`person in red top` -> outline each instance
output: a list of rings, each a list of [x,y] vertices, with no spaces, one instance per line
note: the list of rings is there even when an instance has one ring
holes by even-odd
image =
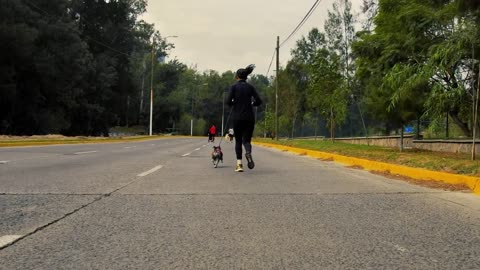
[[[209,138],[208,137],[208,142],[214,142],[215,138],[216,130],[215,124],[214,126],[213,123],[209,130],[208,134]]]

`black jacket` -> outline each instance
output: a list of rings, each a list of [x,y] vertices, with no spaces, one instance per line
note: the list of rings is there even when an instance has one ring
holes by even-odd
[[[253,106],[261,106],[262,102],[255,88],[244,80],[240,80],[232,86],[231,86],[229,95],[226,101],[227,105],[233,106],[232,116],[231,116],[233,120],[249,120],[254,121],[255,118],[253,110]]]

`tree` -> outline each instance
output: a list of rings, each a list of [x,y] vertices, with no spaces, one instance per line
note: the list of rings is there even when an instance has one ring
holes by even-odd
[[[310,70],[312,80],[309,85],[308,91],[310,99],[309,100],[309,105],[311,109],[317,112],[327,120],[327,125],[330,131],[330,136],[333,140],[335,137],[335,131],[337,126],[342,124],[346,117],[347,109],[347,103],[348,93],[343,76],[341,73],[341,62],[340,57],[333,52],[330,52],[326,49],[321,49],[317,54]]]
[[[352,3],[348,0],[336,0],[333,5],[333,10],[328,12],[328,18],[326,21],[324,26],[327,39],[328,49],[332,52],[334,52],[339,55],[341,60],[340,63],[345,82],[345,86],[348,91],[350,96],[348,110],[348,116],[350,131],[350,136],[354,135],[354,130],[361,130],[363,125],[364,136],[368,135],[362,111],[359,103],[362,93],[358,83],[354,80],[355,62],[351,47],[356,38],[354,25],[357,19],[352,13]],[[373,8],[374,2],[368,2],[369,8]]]
[[[291,119],[291,135],[293,138],[296,123],[304,123],[304,116],[307,112],[307,100],[308,98],[307,93],[308,83],[311,78],[310,77],[309,68],[313,63],[318,50],[325,48],[326,44],[325,35],[316,28],[312,28],[306,37],[303,37],[297,41],[296,46],[291,50],[292,58],[287,64],[285,71],[288,74],[290,86],[289,84],[290,91],[286,92],[288,96],[283,98],[289,99],[289,103],[293,105],[296,110],[289,110],[289,119]]]
[[[372,31],[374,27],[374,19],[378,13],[378,0],[363,0],[362,7],[362,11],[365,15],[365,19],[362,26],[364,31]]]
[[[392,107],[403,97],[409,97],[416,100],[420,97],[426,96],[422,93],[428,92],[428,98],[425,103],[425,110],[428,116],[448,113],[458,127],[464,132],[465,136],[471,136],[471,130],[464,110],[471,106],[471,102],[468,102],[468,94],[474,92],[471,86],[472,77],[476,77],[476,71],[472,68],[472,48],[478,47],[478,40],[473,39],[476,35],[476,27],[468,27],[468,18],[458,20],[458,6],[455,2],[443,1],[433,3],[414,0],[410,0],[408,4],[393,10],[398,19],[394,23],[390,22],[387,29],[391,30],[393,25],[397,31],[399,37],[404,41],[403,60],[396,63],[385,78],[384,85],[395,90],[392,99]],[[379,17],[383,20],[387,18]]]
[[[347,85],[350,85],[350,80],[353,76],[354,69],[353,60],[351,52],[351,45],[355,39],[355,31],[354,27],[355,19],[351,11],[352,5],[349,0],[336,0],[333,5],[333,11],[328,10],[328,18],[325,23],[325,29],[327,45],[329,50],[337,53],[340,57],[344,76],[347,80]]]
[[[353,47],[358,59],[357,76],[366,90],[367,100],[372,100],[369,107],[370,111],[376,111],[377,119],[382,118],[388,122],[402,125],[410,120],[417,119],[426,113],[432,115],[448,113],[465,134],[469,134],[468,127],[462,115],[463,101],[466,94],[465,81],[462,70],[468,71],[465,62],[465,47],[462,43],[462,39],[455,33],[463,32],[462,28],[463,20],[458,18],[459,12],[456,3],[447,0],[436,1],[405,0],[400,2],[392,0],[379,0],[379,12],[375,18],[375,31],[361,33],[359,42],[355,43]]]
[[[1,40],[0,65],[0,92],[1,98],[0,133],[24,135],[64,132],[72,127],[72,117],[71,113],[81,101],[83,96],[84,80],[90,70],[91,58],[86,45],[81,39],[74,23],[68,16],[68,8],[69,2],[65,0],[58,0],[50,1],[42,0],[23,2],[25,1],[2,0],[0,4],[0,36]]]

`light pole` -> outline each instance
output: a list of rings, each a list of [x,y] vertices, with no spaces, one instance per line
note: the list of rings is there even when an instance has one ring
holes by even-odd
[[[150,108],[149,127],[149,136],[153,136],[152,135],[153,124],[152,126],[153,119],[153,82],[154,66],[155,46],[155,42],[154,40],[152,44],[151,59],[151,79],[150,104]],[[163,39],[166,39],[171,37],[176,38],[179,36],[168,36]]]
[[[155,43],[152,44],[151,61],[151,80],[150,102],[150,106],[149,125],[149,136],[152,136],[152,127],[153,109],[153,83],[154,65],[154,59]]]
[[[277,140],[279,139],[278,134],[279,124],[278,117],[278,95],[279,75],[279,68],[280,62],[279,58],[280,46],[280,39],[278,35],[277,38],[276,57],[276,80],[275,99],[275,140],[279,141]]]
[[[193,136],[193,98],[192,101],[192,113],[191,124],[190,122],[191,126],[191,134],[189,135]]]

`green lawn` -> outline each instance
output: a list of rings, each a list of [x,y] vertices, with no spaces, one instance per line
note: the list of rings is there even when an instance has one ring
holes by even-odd
[[[325,140],[282,140],[277,142],[269,139],[258,139],[257,142],[272,143],[277,143],[282,145],[319,151],[383,162],[408,166],[413,167],[445,172],[474,176],[480,176],[480,160],[474,161],[470,161],[470,155],[466,154],[447,153],[413,150],[406,150],[402,152],[397,149],[383,147],[362,145],[349,144],[340,142],[333,142]]]

